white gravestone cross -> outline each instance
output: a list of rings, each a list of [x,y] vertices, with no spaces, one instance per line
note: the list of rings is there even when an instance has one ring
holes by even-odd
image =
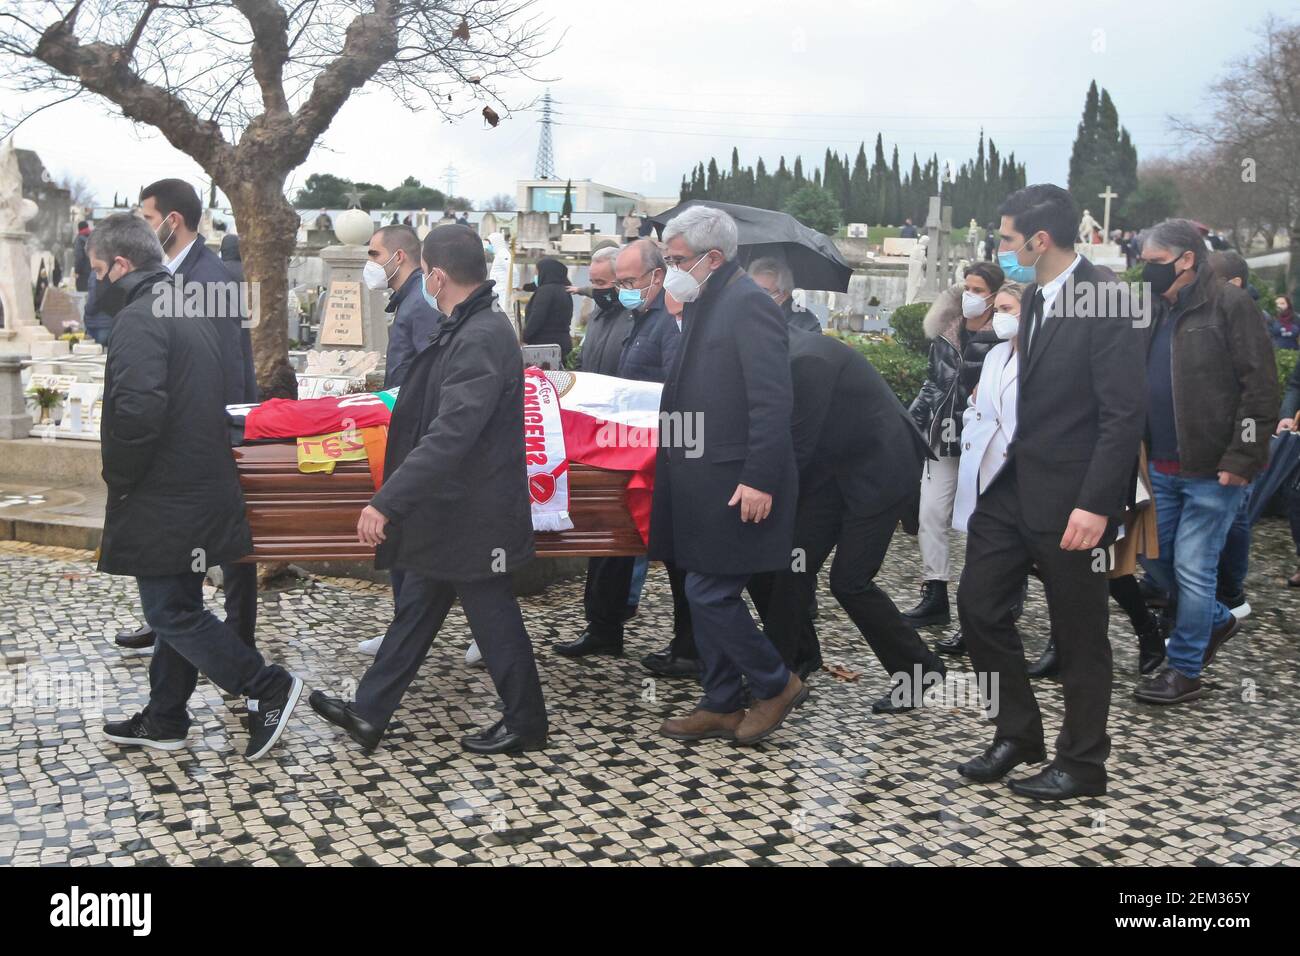
[[[1109,185],[1107,185],[1105,191],[1097,197],[1105,200],[1103,219],[1103,234],[1105,241],[1110,242],[1110,218],[1111,204],[1112,200],[1118,198],[1118,194],[1114,193]]]

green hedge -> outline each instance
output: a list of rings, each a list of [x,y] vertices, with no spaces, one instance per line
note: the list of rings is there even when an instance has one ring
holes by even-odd
[[[1279,400],[1286,387],[1288,379],[1300,358],[1300,351],[1294,350],[1280,350],[1275,350],[1275,355],[1277,366],[1279,391]]]
[[[915,355],[928,356],[929,344],[924,335],[923,326],[924,319],[932,303],[917,302],[896,308],[889,315],[889,322],[893,330],[892,336],[901,345]]]
[[[888,336],[873,337],[848,333],[832,333],[865,356],[882,376],[903,404],[908,406],[914,400],[926,377],[928,366],[926,357],[906,348],[897,340]]]

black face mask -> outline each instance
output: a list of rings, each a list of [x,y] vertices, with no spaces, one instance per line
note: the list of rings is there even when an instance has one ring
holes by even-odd
[[[106,273],[105,279],[100,281],[102,286],[97,297],[95,305],[98,310],[113,318],[127,305],[127,293],[122,283],[123,276],[116,280],[109,280]]]
[[[1148,262],[1143,266],[1142,281],[1149,284],[1154,295],[1164,295],[1173,285],[1181,274],[1176,269],[1177,258],[1167,263],[1156,263]]]
[[[594,289],[592,292],[592,297],[600,311],[607,311],[617,303],[617,289],[613,288],[606,289]]]

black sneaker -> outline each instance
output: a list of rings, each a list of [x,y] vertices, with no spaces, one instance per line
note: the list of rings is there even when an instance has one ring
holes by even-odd
[[[300,697],[303,684],[300,678],[290,675],[291,683],[285,691],[272,697],[248,701],[248,723],[250,738],[245,756],[252,761],[266,754],[279,739]]]
[[[138,746],[168,751],[184,749],[186,745],[185,737],[169,737],[159,734],[150,727],[143,713],[138,713],[127,720],[104,725],[104,735],[112,742],[125,746]]]

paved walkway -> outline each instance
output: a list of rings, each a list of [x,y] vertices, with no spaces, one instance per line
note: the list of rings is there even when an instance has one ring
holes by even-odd
[[[953,767],[982,747],[990,733],[973,705],[927,709],[897,717],[872,717],[868,703],[887,689],[887,679],[823,587],[820,625],[827,658],[861,674],[853,683],[820,673],[811,699],[779,735],[758,749],[742,750],[718,741],[686,746],[656,736],[658,722],[694,702],[693,684],[650,679],[636,660],[665,641],[671,606],[663,573],[654,568],[623,659],[570,662],[549,649],[581,628],[581,582],[567,583],[522,603],[538,652],[554,730],[550,749],[524,758],[471,757],[458,750],[458,736],[495,719],[494,696],[485,672],[465,669],[466,621],[454,610],[381,751],[368,758],[303,706],[280,747],[258,765],[245,762],[240,721],[217,690],[202,680],[191,705],[196,721],[188,751],[124,751],[100,737],[101,714],[127,716],[144,704],[149,657],[122,655],[107,635],[135,620],[133,583],[94,573],[88,553],[0,542],[0,864],[251,864],[255,865],[512,863],[767,864],[787,863],[1294,864],[1300,840],[1294,785],[1300,774],[1296,697],[1300,595],[1279,585],[1295,565],[1284,525],[1269,521],[1259,529],[1249,590],[1256,614],[1213,666],[1205,699],[1164,711],[1134,702],[1135,641],[1122,614],[1111,616],[1116,665],[1110,795],[1053,807],[1025,803],[1001,786],[966,786]],[[384,628],[391,597],[378,586],[318,579],[262,595],[259,639],[271,655],[303,676],[309,687],[348,693],[365,666],[352,644]],[[896,541],[883,581],[900,602],[908,600],[919,568],[913,539]],[[1045,640],[1045,609],[1036,584],[1024,620],[1029,651],[1036,655]],[[1060,725],[1060,686],[1038,684],[1049,732]]]

